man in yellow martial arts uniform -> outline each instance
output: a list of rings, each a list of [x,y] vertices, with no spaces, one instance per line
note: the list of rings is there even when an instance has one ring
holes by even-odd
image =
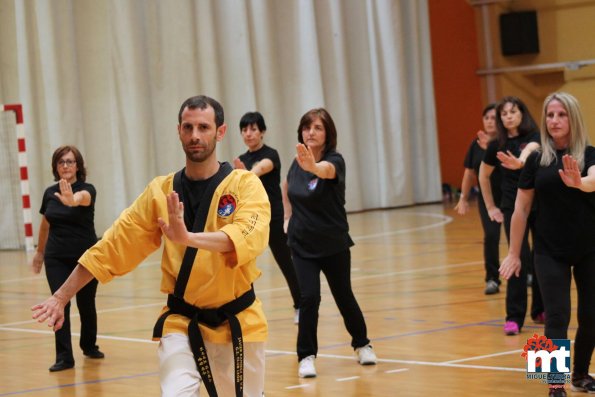
[[[264,343],[267,337],[267,325],[260,301],[255,297],[252,283],[261,275],[255,261],[268,244],[270,213],[268,197],[258,177],[244,170],[232,170],[229,164],[217,162],[215,148],[226,132],[223,109],[217,101],[204,95],[187,99],[182,105],[178,117],[179,138],[186,155],[186,167],[178,173],[154,178],[129,208],[125,209],[100,241],[83,255],[71,276],[53,296],[33,308],[33,318],[59,329],[63,322],[63,308],[74,294],[94,277],[103,283],[130,272],[161,245],[162,237],[166,235],[161,266],[162,274],[161,291],[168,294],[168,300],[154,329],[154,338],[159,339],[160,379],[163,396],[198,396],[200,383],[204,383],[210,396],[240,396],[261,397],[264,391]]]

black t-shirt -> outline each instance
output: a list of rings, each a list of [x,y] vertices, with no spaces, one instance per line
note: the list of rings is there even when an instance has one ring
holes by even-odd
[[[518,181],[522,170],[512,170],[502,167],[496,155],[499,151],[505,152],[510,151],[514,156],[519,157],[521,152],[529,143],[534,142],[540,143],[540,137],[539,132],[534,132],[507,139],[503,148],[499,148],[499,144],[497,140],[490,142],[486,150],[483,161],[489,165],[500,169],[501,173],[501,189],[502,195],[500,205],[501,209],[513,210],[518,186]]]
[[[473,170],[478,178],[479,176],[479,171],[481,163],[483,160],[485,152],[477,142],[476,140],[473,140],[468,150],[464,160],[464,167]],[[493,198],[495,203],[499,203],[501,200],[501,173],[499,168],[495,168],[490,176],[490,182]]]
[[[249,171],[254,165],[254,164],[264,159],[269,159],[272,161],[274,168],[269,172],[259,177],[268,195],[271,207],[271,220],[282,220],[283,216],[283,208],[282,197],[280,187],[280,178],[281,164],[278,152],[274,149],[264,144],[261,148],[253,152],[248,151],[240,156],[239,157]]]
[[[204,194],[210,182],[216,174],[207,179],[194,181],[187,178],[184,170],[181,175],[182,195],[181,193],[180,199],[184,205],[184,220],[187,230],[192,231],[196,217],[200,204],[203,199]],[[209,205],[213,197],[208,197],[209,203]]]
[[[557,160],[545,168],[540,166],[541,153],[536,152],[532,153],[527,160],[519,181],[519,189],[534,189],[534,199],[537,204],[537,210],[534,241],[534,249],[537,254],[549,255],[555,258],[567,260],[572,262],[586,254],[595,251],[595,193],[585,193],[578,189],[566,186],[559,175],[558,170],[563,168],[562,157],[565,151],[557,151],[556,156]],[[585,167],[581,176],[586,176],[589,167],[595,166],[595,148],[589,145],[585,152]]]
[[[321,160],[333,163],[337,176],[333,179],[322,179],[309,172],[304,171],[294,159],[287,174],[288,189],[288,195],[292,208],[292,214],[288,227],[288,245],[300,256],[307,258],[312,258],[329,256],[345,250],[354,244],[348,233],[349,228],[345,208],[345,163],[342,155],[334,151],[325,154]]]
[[[52,185],[45,190],[42,201],[40,213],[44,215],[50,225],[49,230],[48,238],[44,253],[45,257],[62,258],[68,258],[79,257],[89,248],[97,242],[97,238],[94,226],[94,209],[96,197],[96,191],[93,185],[83,182],[77,181],[71,185],[73,193],[85,190],[91,195],[91,204],[88,206],[83,206],[69,207],[63,204],[54,193],[60,193],[59,184]]]

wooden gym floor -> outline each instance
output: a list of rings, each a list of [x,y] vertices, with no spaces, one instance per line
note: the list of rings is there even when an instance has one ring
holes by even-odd
[[[379,357],[379,365],[362,367],[355,362],[349,337],[328,288],[324,283],[319,325],[319,355],[316,361],[318,378],[298,379],[295,346],[297,327],[294,323],[290,296],[283,278],[268,249],[258,260],[263,275],[255,284],[257,294],[263,302],[270,326],[266,363],[266,397],[323,396],[361,397],[374,396],[547,396],[547,387],[534,380],[526,380],[526,363],[520,355],[527,338],[536,333],[543,335],[543,328],[529,320],[519,336],[505,336],[502,331],[504,315],[504,291],[492,296],[483,295],[484,275],[482,256],[482,232],[476,208],[463,218],[455,214],[451,204],[433,204],[406,208],[349,214],[351,234],[357,244],[352,250],[352,285],[367,322],[369,336]],[[159,292],[159,254],[153,255],[132,273],[99,287],[97,298],[99,329],[98,344],[107,357],[103,360],[85,359],[78,347],[78,317],[76,305],[72,306],[73,338],[76,364],[73,370],[49,374],[48,367],[55,361],[52,330],[31,320],[30,307],[48,296],[49,289],[44,275],[32,275],[27,265],[28,257],[23,251],[0,251],[0,396],[73,397],[124,396],[159,396],[157,345],[149,340],[156,317],[166,298]],[[573,312],[569,337],[574,338],[577,321]],[[506,253],[506,241],[502,235],[501,254]]]

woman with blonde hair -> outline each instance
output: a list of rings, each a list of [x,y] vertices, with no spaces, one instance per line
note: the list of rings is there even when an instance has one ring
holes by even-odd
[[[506,279],[519,275],[521,267],[519,256],[521,243],[531,206],[536,200],[539,210],[536,217],[534,243],[536,275],[540,284],[545,307],[545,336],[550,339],[566,339],[571,315],[571,281],[574,274],[578,298],[577,311],[578,327],[575,338],[573,370],[571,380],[571,390],[576,391],[595,393],[595,381],[589,374],[590,361],[595,345],[595,153],[595,148],[590,145],[578,102],[572,95],[561,92],[549,95],[545,100],[543,108],[541,136],[542,148],[528,157],[520,179],[512,221],[509,254],[502,262],[500,273]],[[550,384],[549,397],[566,397],[564,383],[554,383]]]

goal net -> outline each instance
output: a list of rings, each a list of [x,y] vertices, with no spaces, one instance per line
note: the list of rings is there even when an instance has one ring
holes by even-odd
[[[19,130],[22,126],[21,108],[17,105],[15,110],[8,106],[0,105],[0,179],[1,183],[0,194],[0,249],[20,249],[25,248],[29,250],[33,249],[33,240],[31,230],[31,220],[24,217],[30,214],[30,208],[23,208],[29,205],[29,199],[27,169],[22,163],[25,158],[24,147],[24,138],[19,142]]]

